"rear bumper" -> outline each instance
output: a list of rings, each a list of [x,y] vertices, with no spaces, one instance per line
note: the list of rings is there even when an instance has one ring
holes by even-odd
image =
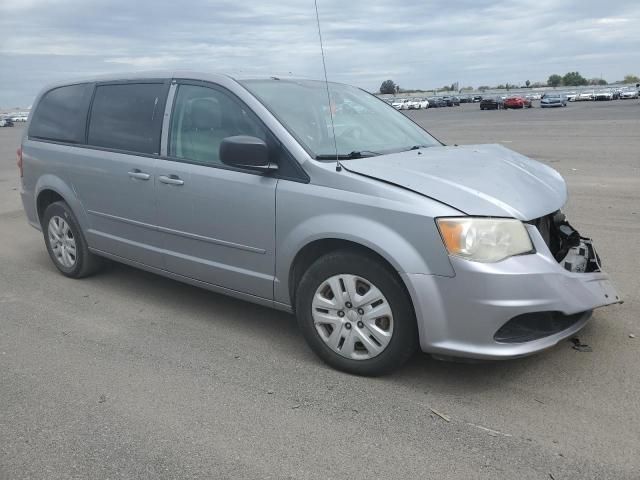
[[[554,259],[535,226],[527,226],[537,253],[513,257],[494,264],[471,262],[455,257],[450,258],[456,274],[452,277],[414,274],[402,274],[412,297],[419,325],[421,349],[425,352],[444,355],[485,359],[506,359],[529,355],[552,347],[562,340],[573,335],[587,323],[593,309],[621,301],[607,274],[602,272],[586,273],[572,273],[562,268]],[[531,341],[519,342],[497,342],[494,337],[500,328],[516,316],[536,312],[558,312],[563,315],[575,315],[567,327]]]
[[[29,224],[40,231],[41,229],[37,211],[36,202],[34,196],[29,192],[22,190],[20,193],[21,199]]]

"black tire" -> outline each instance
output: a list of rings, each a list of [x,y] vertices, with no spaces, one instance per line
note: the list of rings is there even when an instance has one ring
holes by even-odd
[[[64,275],[68,277],[77,279],[89,276],[97,272],[104,265],[104,259],[92,253],[88,249],[87,242],[71,209],[65,201],[59,201],[51,204],[45,209],[42,220],[42,229],[47,250],[52,261],[58,270]],[[75,263],[70,267],[65,266],[56,258],[51,245],[49,235],[49,227],[51,218],[55,216],[61,217],[67,223],[75,241],[76,249]]]
[[[336,369],[353,374],[367,376],[377,376],[389,373],[403,365],[418,349],[419,342],[417,325],[411,300],[397,275],[381,262],[366,255],[350,251],[338,251],[327,254],[315,261],[303,275],[296,290],[296,313],[299,326],[305,339],[313,351],[325,362]],[[315,327],[312,312],[312,302],[316,291],[326,279],[338,274],[350,274],[359,276],[373,283],[382,293],[389,304],[393,317],[393,334],[386,348],[376,356],[363,360],[356,360],[345,357],[333,351],[320,336]]]

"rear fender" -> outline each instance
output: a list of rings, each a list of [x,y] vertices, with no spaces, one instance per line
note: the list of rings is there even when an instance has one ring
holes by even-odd
[[[35,190],[35,196],[34,201],[36,206],[39,195],[46,190],[52,190],[62,197],[72,210],[82,230],[85,231],[89,228],[89,221],[86,212],[73,187],[64,181],[60,177],[50,174],[45,174],[40,177],[36,183]]]

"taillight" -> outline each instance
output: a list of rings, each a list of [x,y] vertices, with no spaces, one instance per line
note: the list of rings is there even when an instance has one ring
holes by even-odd
[[[19,147],[16,152],[17,158],[17,165],[19,169],[21,179],[23,176],[23,162],[22,149],[23,148]]]

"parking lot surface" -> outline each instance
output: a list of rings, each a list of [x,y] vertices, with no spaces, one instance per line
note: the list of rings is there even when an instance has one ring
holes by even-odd
[[[407,113],[445,143],[498,143],[553,166],[566,177],[571,197],[565,212],[581,233],[593,237],[605,264],[626,304],[598,310],[578,339],[589,348],[578,351],[567,341],[540,355],[513,361],[471,364],[439,362],[421,353],[395,375],[375,379],[354,377],[334,371],[318,361],[304,343],[292,316],[215,294],[120,265],[112,265],[98,276],[78,281],[61,277],[49,260],[40,233],[28,226],[21,209],[15,153],[24,125],[0,130],[0,479],[132,478],[301,479],[425,478],[444,479],[640,479],[640,199],[640,101],[574,103],[562,109],[481,112],[477,104]]]

